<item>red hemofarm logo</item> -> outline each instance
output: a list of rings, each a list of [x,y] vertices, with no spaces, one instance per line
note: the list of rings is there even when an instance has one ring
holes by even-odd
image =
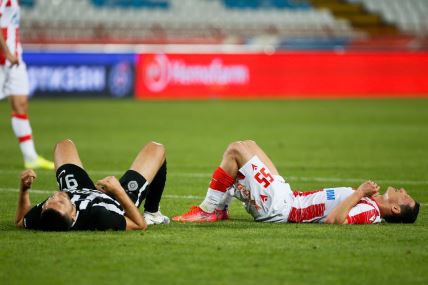
[[[361,97],[424,96],[428,95],[428,53],[424,52],[409,53],[405,52],[348,52],[344,53],[326,52],[285,52],[273,54],[251,53],[221,54],[221,53],[204,54],[139,54],[137,60],[135,87],[137,97],[143,99],[198,99],[221,98],[256,98],[317,97],[321,98],[332,97]]]
[[[230,85],[246,85],[249,81],[249,70],[247,66],[242,64],[228,65],[223,63],[222,59],[215,57],[207,64],[191,64],[182,59],[170,59],[164,54],[154,55],[152,62],[147,64],[144,78],[144,82],[148,90],[157,93],[165,90],[170,85],[180,85],[184,86],[199,85],[221,85],[225,86]]]
[[[221,56],[193,55],[175,55],[155,54],[153,55],[141,55],[137,74],[139,83],[137,87],[137,93],[141,93],[138,97],[150,97],[158,95],[169,94],[179,95],[181,94],[186,97],[193,97],[194,92],[203,92],[200,94],[208,92],[222,92],[230,86],[241,86],[248,85],[250,81],[250,70],[248,66],[244,64],[226,62]]]

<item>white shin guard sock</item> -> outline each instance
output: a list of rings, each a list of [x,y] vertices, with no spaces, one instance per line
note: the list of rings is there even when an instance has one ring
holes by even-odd
[[[12,128],[15,134],[19,141],[21,151],[23,155],[25,161],[29,162],[37,159],[37,155],[32,137],[32,131],[29,120],[26,115],[17,115],[13,114],[11,120]]]
[[[220,191],[209,188],[207,192],[206,196],[204,200],[200,205],[201,209],[206,212],[211,213],[215,210],[221,201],[225,193]]]
[[[217,206],[216,209],[220,210],[224,210],[228,208],[231,201],[233,197],[229,192],[230,191],[226,191],[223,196],[221,200]]]

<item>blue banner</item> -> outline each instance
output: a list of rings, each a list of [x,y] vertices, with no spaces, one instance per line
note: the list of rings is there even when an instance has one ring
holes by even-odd
[[[135,67],[136,58],[135,54],[126,53],[91,53],[69,52],[41,52],[33,51],[24,53],[23,58],[27,65],[30,84],[30,95],[37,97],[107,97],[121,98],[134,96]]]

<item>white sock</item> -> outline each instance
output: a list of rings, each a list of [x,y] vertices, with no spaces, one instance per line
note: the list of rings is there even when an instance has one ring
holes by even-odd
[[[220,191],[209,188],[208,189],[206,196],[204,200],[200,205],[201,209],[206,212],[211,213],[215,210],[221,201],[225,193]]]
[[[19,141],[21,151],[23,155],[25,161],[33,161],[37,159],[37,155],[32,137],[32,131],[27,114],[19,114],[13,113],[11,121],[12,127],[15,134]]]
[[[216,205],[216,209],[220,210],[224,210],[228,208],[231,201],[233,197],[229,192],[230,191],[226,191],[223,196],[221,200],[217,206]]]

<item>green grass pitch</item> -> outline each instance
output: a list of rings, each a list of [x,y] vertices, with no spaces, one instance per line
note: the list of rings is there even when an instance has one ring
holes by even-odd
[[[166,144],[168,155],[168,180],[161,208],[169,216],[180,214],[199,202],[205,194],[211,173],[219,164],[223,151],[231,141],[253,138],[270,156],[282,175],[289,181],[293,189],[306,190],[334,186],[356,186],[365,179],[374,179],[384,188],[389,185],[403,186],[422,203],[419,219],[415,225],[392,225],[356,226],[276,224],[254,223],[237,200],[231,204],[231,220],[212,224],[173,224],[149,228],[147,232],[89,232],[45,233],[16,229],[13,222],[17,197],[18,178],[22,165],[19,149],[10,126],[10,110],[7,102],[0,101],[0,284],[273,284],[428,284],[428,99],[390,99],[386,100],[332,100],[153,102],[102,100],[61,101],[33,100],[30,106],[30,115],[38,151],[51,159],[54,142],[71,137],[76,143],[85,166],[94,180],[113,174],[119,176],[129,165],[140,147],[150,139]],[[53,172],[40,171],[31,195],[33,203],[40,201],[57,188]]]

